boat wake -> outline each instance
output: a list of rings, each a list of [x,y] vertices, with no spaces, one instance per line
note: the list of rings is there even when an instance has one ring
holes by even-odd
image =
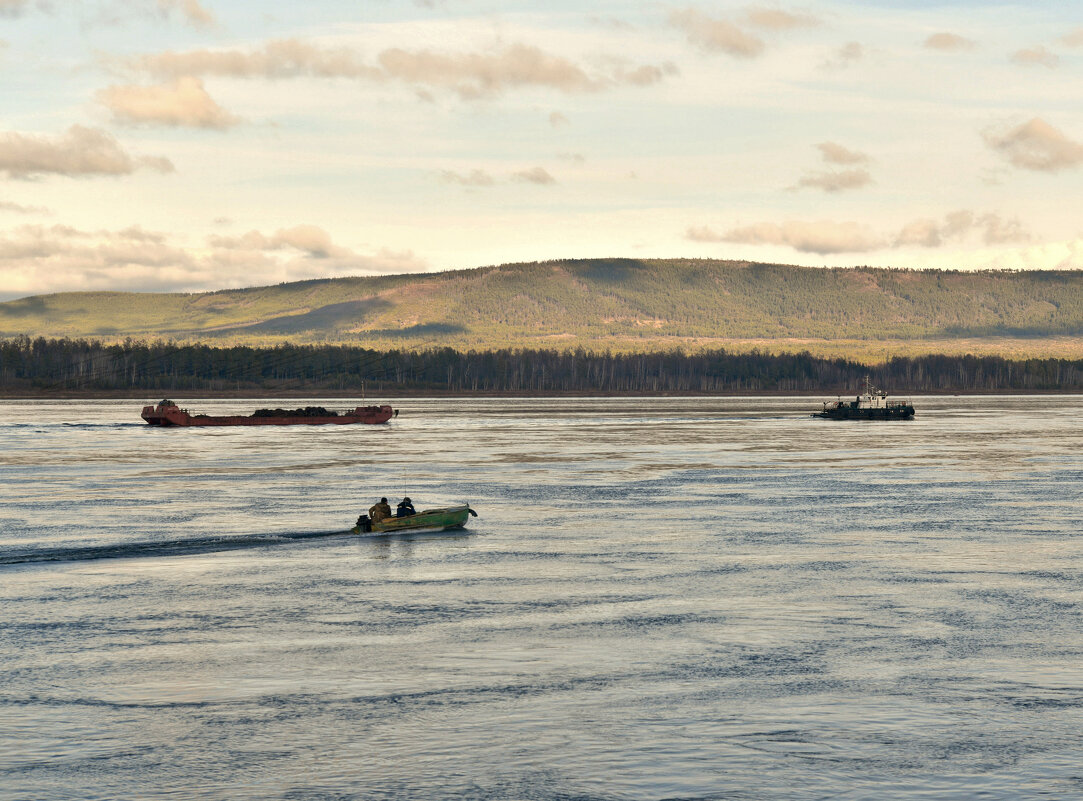
[[[352,535],[348,529],[316,532],[284,532],[268,534],[147,541],[94,546],[38,549],[18,552],[0,553],[0,565],[9,565],[48,562],[73,562],[106,559],[190,555],[203,553],[251,548],[296,541]]]

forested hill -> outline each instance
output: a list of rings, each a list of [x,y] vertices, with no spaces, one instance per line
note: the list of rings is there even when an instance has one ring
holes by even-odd
[[[1039,341],[1083,333],[1083,272],[919,271],[870,268],[825,269],[713,260],[590,259],[507,265],[441,273],[319,280],[199,294],[161,293],[68,293],[31,297],[0,304],[0,336],[30,335],[106,339],[172,339],[212,344],[345,343],[377,348],[453,347],[482,349],[511,347],[634,350],[717,347],[731,341],[783,342],[829,340],[952,341],[1010,337]]]

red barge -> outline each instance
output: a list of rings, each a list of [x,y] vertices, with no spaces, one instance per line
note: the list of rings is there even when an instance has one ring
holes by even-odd
[[[261,409],[248,416],[210,416],[202,414],[191,415],[187,410],[179,408],[173,401],[166,399],[157,404],[143,407],[141,416],[150,425],[166,427],[211,426],[289,425],[354,424],[384,424],[399,413],[389,405],[359,407],[340,413],[320,407],[307,407],[293,410],[275,409]]]

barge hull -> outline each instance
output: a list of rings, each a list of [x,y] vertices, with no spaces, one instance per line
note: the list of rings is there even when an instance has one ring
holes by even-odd
[[[323,416],[319,415],[269,416],[258,415],[246,416],[237,415],[223,416],[193,415],[175,405],[167,406],[144,406],[141,416],[148,425],[163,427],[234,426],[293,425],[322,425],[379,424],[388,422],[396,414],[390,405],[359,407],[343,414]]]

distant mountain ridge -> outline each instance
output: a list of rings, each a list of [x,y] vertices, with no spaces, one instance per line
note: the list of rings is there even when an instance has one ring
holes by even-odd
[[[33,296],[0,304],[0,337],[20,335],[104,339],[173,339],[211,344],[346,343],[378,348],[454,347],[482,349],[508,347],[649,350],[724,346],[732,342],[777,344],[791,350],[805,342],[945,342],[1011,338],[1036,342],[1083,334],[1083,272],[922,271],[863,267],[827,269],[716,260],[643,260],[616,258],[521,263],[436,273],[325,279],[196,294],[97,292]]]

